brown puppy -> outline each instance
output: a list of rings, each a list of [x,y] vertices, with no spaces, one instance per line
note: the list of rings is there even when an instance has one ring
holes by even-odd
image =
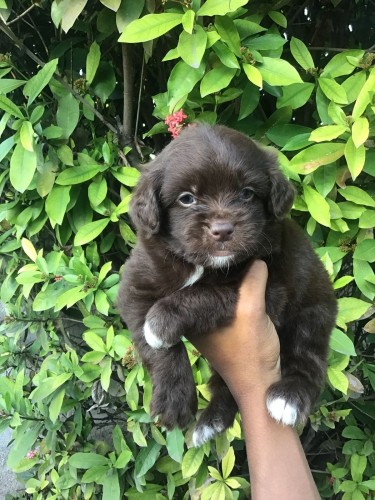
[[[241,133],[222,126],[197,125],[184,130],[180,137],[170,143],[144,171],[132,199],[131,216],[138,230],[138,242],[125,266],[118,301],[120,312],[133,334],[134,342],[143,362],[150,372],[153,383],[152,413],[159,416],[161,424],[169,428],[186,426],[195,414],[197,406],[196,390],[186,350],[180,339],[184,334],[201,335],[229,324],[233,318],[239,285],[249,263],[255,258],[266,260],[269,270],[266,298],[267,311],[275,325],[280,339],[282,380],[269,388],[267,406],[272,417],[285,424],[292,425],[306,420],[318,395],[325,376],[329,336],[335,322],[336,303],[328,276],[301,229],[292,221],[285,218],[292,204],[294,193],[292,187],[279,170],[274,157]],[[220,377],[215,372],[210,382],[212,399],[200,418],[193,437],[196,446],[232,425],[237,407],[229,391]]]

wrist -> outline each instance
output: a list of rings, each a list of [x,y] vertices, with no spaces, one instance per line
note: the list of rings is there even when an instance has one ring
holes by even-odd
[[[239,407],[243,404],[247,404],[250,400],[254,405],[266,400],[266,393],[269,387],[281,379],[281,374],[278,366],[270,370],[260,370],[253,376],[249,376],[245,381],[238,377],[235,378],[233,383],[227,382],[227,384],[231,392]]]

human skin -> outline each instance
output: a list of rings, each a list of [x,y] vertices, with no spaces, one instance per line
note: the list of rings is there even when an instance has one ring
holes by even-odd
[[[280,379],[280,349],[278,337],[274,326],[265,311],[265,292],[268,274],[266,264],[262,261],[254,261],[242,283],[234,321],[231,326],[204,336],[190,338],[191,341],[221,376],[228,386],[239,407],[245,436],[251,483],[252,500],[267,500],[274,498],[281,500],[315,500],[320,498],[312,476],[297,433],[292,427],[282,425],[269,416],[266,405],[266,393],[269,386]]]

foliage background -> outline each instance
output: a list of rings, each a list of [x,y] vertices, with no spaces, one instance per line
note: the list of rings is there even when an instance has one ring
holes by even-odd
[[[375,291],[373,226],[375,221],[374,88],[374,3],[370,0],[269,1],[223,0],[190,1],[126,0],[44,0],[38,1],[0,0],[0,211],[1,299],[8,311],[0,329],[0,431],[10,426],[14,433],[7,465],[25,481],[25,491],[17,498],[121,498],[245,498],[250,488],[239,417],[231,431],[199,449],[191,448],[191,430],[165,432],[148,415],[151,393],[150,379],[135,358],[129,333],[120,322],[115,305],[120,268],[136,240],[127,215],[130,193],[139,176],[138,167],[170,140],[164,118],[183,107],[188,119],[227,124],[278,150],[281,166],[298,191],[291,216],[305,228],[331,276],[339,301],[338,324],[332,335],[327,384],[302,440],[322,498],[373,499],[375,489],[374,418],[375,363],[374,359],[375,321],[372,317]],[[193,372],[197,383],[200,409],[207,404],[208,363],[188,344]]]

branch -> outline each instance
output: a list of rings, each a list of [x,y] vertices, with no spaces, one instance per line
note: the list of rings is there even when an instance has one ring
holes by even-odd
[[[133,93],[134,73],[132,65],[130,49],[129,44],[122,43],[122,56],[123,78],[123,108],[122,133],[122,139],[123,143],[120,145],[123,147],[132,143],[133,117]]]
[[[102,123],[118,137],[120,132],[110,123],[105,119],[103,115],[92,106],[61,77],[55,72],[53,77],[60,83],[78,100],[92,112]],[[35,62],[42,67],[46,64],[42,60],[27,48],[21,40],[17,38],[10,28],[0,19],[0,29],[7,37],[11,39],[16,46],[31,59]]]
[[[23,13],[19,15],[14,19],[5,24],[8,26],[16,22],[28,13],[35,7],[39,5],[37,3],[33,3],[31,6],[26,9]]]

